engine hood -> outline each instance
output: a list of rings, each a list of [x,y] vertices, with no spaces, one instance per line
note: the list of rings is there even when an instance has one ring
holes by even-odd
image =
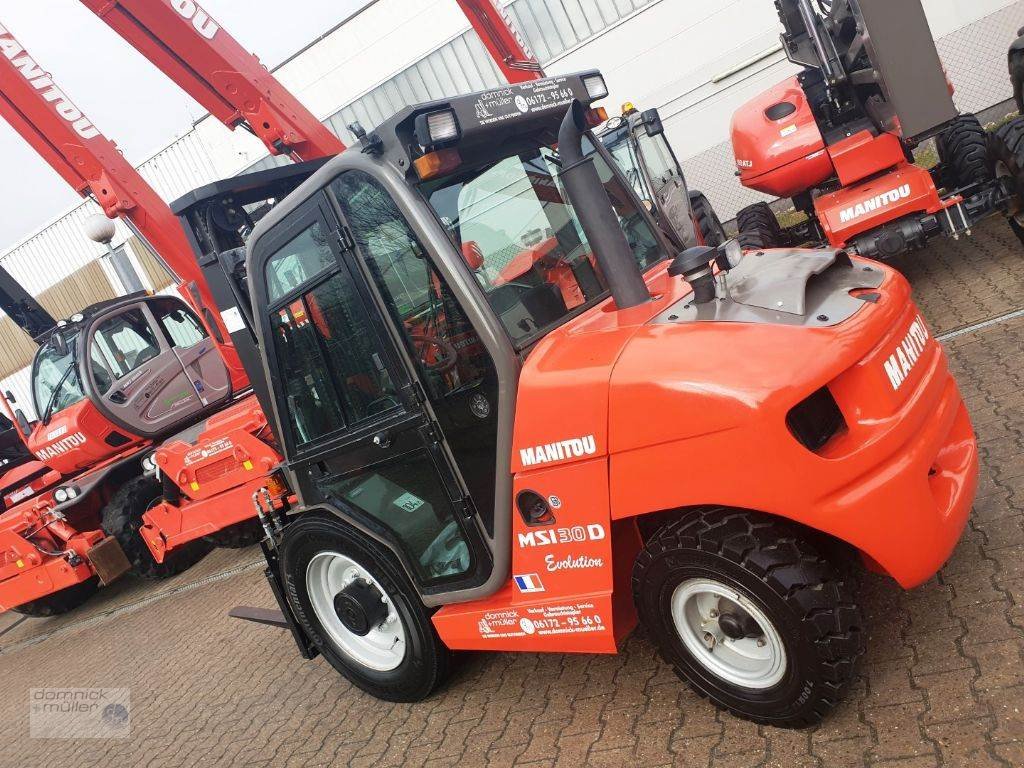
[[[822,281],[811,252],[806,252],[811,266],[797,280],[803,288],[791,290],[794,277],[783,268],[773,277],[763,272],[760,286],[748,285],[753,304],[736,304],[732,313],[722,308],[731,302],[722,301],[696,308],[688,305],[691,294],[687,283],[666,273],[667,264],[646,277],[654,301],[619,313],[608,301],[549,335],[532,350],[524,364],[519,386],[512,466],[514,472],[556,465],[741,427],[771,408],[782,414],[871,352],[907,309],[911,293],[905,280],[889,267],[855,259],[837,282]],[[772,293],[771,282],[786,282],[792,312],[755,306]],[[845,277],[870,267],[871,296],[853,299]],[[841,305],[848,299],[852,310],[841,319],[818,320],[823,302]]]

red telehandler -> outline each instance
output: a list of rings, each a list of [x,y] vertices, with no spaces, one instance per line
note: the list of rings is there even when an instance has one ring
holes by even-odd
[[[784,31],[781,39],[789,60],[803,67],[801,72],[747,103],[734,114],[732,140],[738,175],[743,186],[777,197],[792,198],[796,210],[806,214],[806,221],[784,229],[767,203],[757,203],[738,212],[737,222],[742,240],[750,247],[767,248],[811,242],[846,248],[863,256],[885,259],[924,245],[931,237],[942,235],[957,238],[968,233],[980,219],[1015,206],[1013,190],[994,174],[985,130],[974,115],[958,113],[920,0],[778,0],[776,4]],[[929,171],[914,164],[913,150],[928,138],[935,138],[940,162]]]
[[[20,484],[6,496],[10,507],[0,518],[0,607],[45,616],[70,609],[89,596],[99,580],[107,583],[129,569],[153,579],[176,573],[204,551],[198,540],[207,537],[219,544],[251,543],[259,532],[251,502],[254,491],[267,487],[265,475],[281,460],[230,337],[238,322],[229,310],[222,318],[184,231],[168,207],[5,28],[1,30],[4,56],[0,58],[0,113],[76,191],[93,196],[109,216],[120,216],[158,254],[173,275],[186,302],[170,297],[135,295],[93,306],[60,323],[15,311],[13,300],[3,306],[15,320],[29,316],[22,326],[41,343],[32,366],[32,389],[39,420],[30,424],[20,412],[10,414],[30,455],[39,459],[11,471]],[[228,89],[248,118],[255,120],[271,152],[328,154],[345,148],[249,57],[238,55],[236,65],[250,65],[246,75],[264,92],[280,92],[254,112],[246,109],[254,95],[232,82]],[[237,55],[241,49],[221,35],[218,48]],[[269,494],[267,504],[283,504],[282,492]],[[205,503],[217,493],[220,504]],[[155,454],[158,443],[168,450]]]

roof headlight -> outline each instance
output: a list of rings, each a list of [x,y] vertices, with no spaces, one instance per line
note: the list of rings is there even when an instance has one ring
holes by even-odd
[[[591,100],[596,101],[604,98],[608,96],[608,89],[603,76],[598,73],[582,77],[583,84],[586,89]]]
[[[454,111],[449,109],[434,112],[419,116],[416,121],[416,130],[417,140],[424,146],[431,146],[453,142],[460,137],[460,128]]]

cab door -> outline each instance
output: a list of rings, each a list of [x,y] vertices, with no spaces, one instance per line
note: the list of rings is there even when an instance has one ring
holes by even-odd
[[[326,194],[320,192],[260,240],[255,249],[251,277],[267,308],[261,319],[273,396],[277,407],[289,468],[294,472],[305,506],[326,506],[367,535],[385,544],[395,553],[422,594],[443,593],[473,588],[485,582],[492,569],[492,556],[485,542],[481,517],[425,394],[427,389],[405,350],[396,345],[391,319],[379,303],[349,232],[329,205]]]
[[[148,438],[174,431],[198,418],[201,413],[230,396],[230,381],[224,363],[194,316],[180,301],[172,298],[158,297],[127,306],[101,318],[88,331],[86,368],[92,398],[103,415],[135,435]]]

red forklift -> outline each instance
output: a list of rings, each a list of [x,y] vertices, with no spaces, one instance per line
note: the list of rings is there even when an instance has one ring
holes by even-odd
[[[765,252],[744,257],[736,246],[674,248],[601,143],[588,131],[602,119],[590,107],[608,93],[598,72],[588,72],[412,106],[359,137],[359,151],[221,182],[175,203],[219,311],[232,319],[232,338],[268,424],[258,436],[279,446],[283,462],[254,476],[269,581],[280,612],[247,614],[290,628],[305,656],[319,652],[356,684],[386,699],[421,700],[445,679],[453,649],[611,653],[640,620],[681,676],[721,706],[761,722],[792,726],[817,722],[840,699],[863,651],[864,625],[846,565],[860,562],[910,588],[928,579],[950,554],[965,523],[977,481],[977,449],[965,407],[902,277],[839,250]],[[508,281],[501,274],[525,249],[510,232],[550,232],[547,255]],[[188,477],[161,466],[160,477],[191,507]],[[191,458],[204,468],[236,455],[207,444]],[[735,484],[706,469],[709,455],[744,478]],[[227,509],[240,497],[231,489],[206,500]],[[186,450],[174,469],[188,469]]]
[[[719,705],[758,722],[795,727],[817,722],[841,699],[863,651],[866,632],[849,566],[884,572],[908,589],[930,578],[950,554],[966,522],[977,481],[977,448],[965,406],[904,279],[892,270],[835,249],[741,253],[735,244],[679,250],[666,238],[622,171],[589,130],[600,122],[591,105],[607,93],[599,72],[585,72],[501,89],[407,107],[360,138],[360,146],[319,166],[269,170],[258,181],[240,177],[199,190],[173,206],[190,230],[216,295],[249,296],[242,315],[252,322],[250,373],[285,457],[279,475],[297,498],[286,511],[262,511],[266,573],[278,610],[237,608],[233,615],[289,628],[305,657],[321,654],[356,685],[387,700],[422,700],[444,680],[456,650],[613,653],[640,620],[678,674]],[[512,283],[495,278],[525,247],[508,234],[528,226],[552,231],[554,256]],[[304,171],[309,177],[283,198],[278,182],[291,186]],[[566,301],[567,279],[583,302]],[[227,215],[245,208],[253,220]]]
[[[986,131],[974,115],[958,113],[920,0],[777,0],[786,57],[803,68],[800,73],[748,102],[732,117],[732,140],[738,175],[743,186],[776,197],[792,199],[795,210],[807,216],[801,223],[783,228],[768,203],[757,203],[740,211],[736,218],[742,241],[750,248],[767,248],[811,243],[846,249],[866,257],[885,259],[922,246],[934,236],[967,236],[979,220],[1014,205],[1012,190],[996,177],[986,145]],[[914,149],[934,137],[940,162],[929,171],[914,164]]]
[[[78,192],[94,195],[108,215],[122,217],[180,279],[179,285],[188,304],[169,298],[134,296],[94,306],[59,324],[48,317],[41,328],[24,327],[41,344],[32,369],[32,390],[40,420],[30,425],[12,401],[6,406],[19,430],[8,433],[22,454],[40,458],[9,474],[8,514],[0,519],[5,567],[0,573],[0,606],[35,615],[51,615],[76,607],[97,588],[129,570],[151,579],[177,574],[207,551],[207,545],[246,546],[262,537],[251,498],[282,458],[239,363],[233,335],[245,334],[239,300],[220,295],[226,309],[221,317],[181,229],[164,203],[55,84],[5,29],[8,40],[0,112]],[[199,7],[127,0],[119,3],[85,3],[229,127],[244,126],[260,137],[271,152],[300,160],[340,153],[345,147]],[[509,34],[494,6],[466,3],[467,15],[486,41],[503,47]],[[675,200],[687,193],[679,170],[657,193],[658,208],[681,210]],[[513,79],[536,79],[540,67],[523,62],[521,47],[520,58],[499,57],[502,70]],[[259,504],[286,505],[284,485],[272,482]],[[520,259],[521,269],[506,267],[505,279],[511,283],[536,266]],[[671,152],[645,112],[644,134]],[[665,228],[690,226],[681,236],[694,239],[696,228],[684,216]],[[247,218],[246,210],[235,207],[224,215]]]

